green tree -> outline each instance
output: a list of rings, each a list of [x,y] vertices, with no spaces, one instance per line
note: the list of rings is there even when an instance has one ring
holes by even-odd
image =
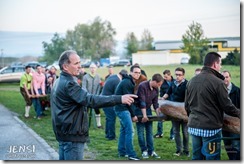
[[[66,50],[65,41],[65,39],[61,37],[60,36],[58,33],[55,33],[52,39],[51,38],[51,43],[43,42],[42,42],[44,50],[44,55],[40,61],[45,61],[49,64],[53,63],[54,61],[58,60],[61,53]]]
[[[126,54],[128,58],[132,57],[132,53],[136,53],[138,50],[139,45],[138,44],[138,40],[133,32],[129,33],[128,33],[126,37],[126,45],[125,50],[126,48],[127,52]]]
[[[147,29],[145,29],[142,34],[141,39],[140,46],[140,50],[153,50],[153,48],[152,44],[154,40],[154,39],[151,34],[151,32]]]
[[[78,54],[82,57],[86,58],[90,58],[93,60],[97,60],[101,58],[105,58],[110,56],[114,54],[115,43],[114,36],[116,33],[115,29],[114,29],[109,21],[102,21],[100,17],[96,17],[92,23],[88,24],[78,24],[73,31],[71,30],[67,31],[66,36],[66,44],[70,47],[68,48],[76,50]]]
[[[189,63],[194,64],[202,64],[204,57],[208,51],[208,43],[209,43],[208,39],[204,37],[204,32],[201,25],[202,24],[196,23],[193,20],[193,23],[187,27],[189,28],[186,32],[182,37],[183,47],[181,47],[182,51],[189,54],[191,58],[190,59]]]
[[[240,65],[240,52],[236,49],[232,52],[231,50],[230,54],[229,52],[225,59],[222,60],[223,65]]]

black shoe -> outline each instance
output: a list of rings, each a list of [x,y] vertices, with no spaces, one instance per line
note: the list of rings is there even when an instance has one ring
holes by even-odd
[[[41,116],[47,116],[47,114],[43,113],[42,112]]]
[[[190,155],[189,151],[183,151],[183,155],[188,156],[186,157],[190,157]]]
[[[128,157],[129,160],[140,160],[140,158],[136,157]]]

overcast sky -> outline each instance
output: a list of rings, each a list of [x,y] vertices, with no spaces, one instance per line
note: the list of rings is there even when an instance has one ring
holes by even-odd
[[[64,33],[69,29],[73,30],[78,23],[88,23],[98,16],[104,21],[105,20],[109,21],[116,30],[117,34],[115,37],[118,40],[124,40],[128,32],[134,32],[139,40],[144,29],[148,29],[152,34],[155,40],[181,40],[182,35],[183,35],[193,21],[200,23],[205,33],[205,36],[209,38],[216,37],[221,37],[240,36],[240,0],[0,0],[0,31],[17,31],[40,32],[53,32]]]

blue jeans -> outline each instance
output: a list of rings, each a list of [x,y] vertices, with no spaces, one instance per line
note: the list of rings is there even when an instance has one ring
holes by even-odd
[[[174,133],[176,146],[176,151],[177,151],[181,152],[182,146],[180,131],[180,127],[182,129],[183,141],[183,150],[187,152],[189,151],[189,137],[187,123],[181,120],[182,121],[172,121],[174,129]]]
[[[85,143],[77,142],[69,142],[59,141],[59,160],[83,160],[84,146]]]
[[[240,135],[241,134],[237,134],[225,131],[222,131],[222,136],[225,137],[230,138],[228,139],[222,140],[224,141],[225,149],[229,158],[229,160],[240,160],[240,139],[239,140],[237,139],[230,139],[233,138],[240,138]]]
[[[152,121],[147,121],[149,122],[141,123],[143,122],[138,122],[136,123],[137,129],[138,139],[139,145],[141,149],[141,152],[146,151],[148,151],[148,154],[151,155],[154,150],[153,140],[152,123]],[[145,141],[144,130],[145,129],[146,135],[146,139]]]
[[[209,137],[203,137],[199,136],[191,135],[192,139],[192,160],[205,160],[203,159],[210,160],[220,160],[221,148],[221,131],[216,134],[216,135]]]
[[[32,102],[36,113],[36,117],[38,117],[42,115],[42,106],[39,98],[32,98]],[[39,94],[41,95],[42,94],[42,90],[40,89],[38,89]]]
[[[116,118],[116,114],[114,110],[114,107],[105,107],[107,108],[103,108],[106,118],[105,131],[105,137],[110,140],[115,139],[116,137],[115,128]]]
[[[133,142],[134,130],[132,121],[131,116],[129,111],[116,111],[116,115],[119,117],[120,123],[120,133],[118,145],[118,151],[120,156],[127,155],[130,157],[136,157],[136,153],[134,150],[133,146]]]

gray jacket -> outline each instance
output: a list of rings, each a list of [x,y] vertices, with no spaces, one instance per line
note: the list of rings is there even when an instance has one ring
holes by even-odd
[[[93,78],[88,72],[83,78],[82,83],[82,88],[85,90],[89,93],[98,95],[99,93],[100,95],[100,88],[101,90],[100,86],[101,88],[100,83],[100,79],[99,75],[96,74]]]

